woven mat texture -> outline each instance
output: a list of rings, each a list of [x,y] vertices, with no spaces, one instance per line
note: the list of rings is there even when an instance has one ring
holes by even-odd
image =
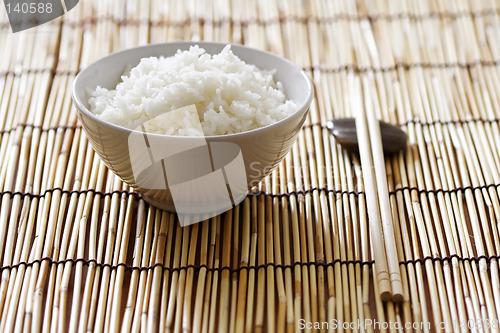
[[[193,332],[292,332],[317,322],[348,332],[396,331],[419,332],[458,331],[498,324],[500,316],[499,258],[500,254],[500,2],[481,0],[381,0],[337,1],[260,0],[178,1],[150,0],[83,0],[64,16],[39,27],[12,34],[4,8],[0,10],[0,331],[5,332],[126,332],[130,331]],[[176,40],[201,40],[231,42],[264,49],[286,57],[305,69],[315,84],[315,100],[297,142],[278,168],[235,209],[193,226],[180,228],[175,215],[155,209],[105,167],[88,142],[71,101],[72,81],[80,69],[106,54],[132,46]],[[325,128],[326,120],[354,116],[349,82],[358,77],[363,84],[363,97],[380,119],[399,125],[410,135],[406,150],[386,158],[387,178],[405,296],[402,304],[380,301],[373,277],[373,265],[361,169],[359,158],[343,150]]]

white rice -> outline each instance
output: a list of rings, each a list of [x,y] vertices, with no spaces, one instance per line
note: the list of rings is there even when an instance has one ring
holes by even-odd
[[[247,64],[232,53],[228,44],[219,54],[211,55],[198,46],[193,46],[187,51],[179,51],[172,57],[158,57],[143,58],[138,65],[125,73],[114,91],[99,86],[94,90],[89,90],[90,97],[89,102],[91,111],[106,121],[128,128],[135,129],[147,122],[146,131],[153,133],[176,135],[221,135],[246,131],[269,125],[285,118],[297,110],[297,105],[286,98],[281,82],[274,82],[272,72],[260,70],[256,66]],[[183,114],[176,112],[168,117],[158,117],[170,111],[194,104],[198,113],[198,119],[187,112]],[[199,121],[203,132],[194,129],[200,128]],[[155,124],[155,117],[159,118]]]

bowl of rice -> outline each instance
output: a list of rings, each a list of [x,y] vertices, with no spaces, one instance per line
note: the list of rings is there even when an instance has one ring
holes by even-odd
[[[75,79],[73,87],[73,101],[88,140],[106,165],[125,182],[140,192],[146,201],[156,207],[177,213],[182,224],[190,224],[219,214],[235,206],[244,199],[248,191],[274,170],[290,150],[306,118],[313,96],[313,87],[311,81],[302,69],[286,59],[268,52],[240,45],[209,42],[173,42],[142,46],[114,53],[100,59],[83,69]]]

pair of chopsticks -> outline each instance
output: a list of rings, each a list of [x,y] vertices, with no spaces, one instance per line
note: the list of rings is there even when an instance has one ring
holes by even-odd
[[[393,220],[390,204],[383,148],[379,122],[372,107],[373,100],[371,98],[368,77],[363,77],[363,90],[358,76],[350,80],[351,90],[351,101],[355,114],[356,128],[364,183],[370,233],[374,258],[375,277],[377,282],[380,296],[382,300],[387,301],[401,302],[403,298],[403,288],[394,233]],[[364,108],[363,105],[363,91],[364,93]]]

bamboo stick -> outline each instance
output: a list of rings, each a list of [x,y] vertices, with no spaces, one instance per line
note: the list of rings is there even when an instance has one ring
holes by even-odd
[[[380,210],[378,202],[376,186],[375,180],[371,170],[373,165],[372,158],[369,147],[371,147],[366,118],[359,103],[361,96],[361,87],[359,81],[355,79],[351,84],[352,101],[354,108],[358,113],[356,117],[356,124],[358,136],[361,159],[361,163],[363,167],[363,176],[365,185],[368,211],[370,222],[370,226],[371,240],[373,244],[373,250],[375,258],[375,269],[377,282],[379,289],[379,296],[385,301],[392,299],[393,293],[390,282],[390,278],[385,246],[383,242],[382,229],[380,218]]]

